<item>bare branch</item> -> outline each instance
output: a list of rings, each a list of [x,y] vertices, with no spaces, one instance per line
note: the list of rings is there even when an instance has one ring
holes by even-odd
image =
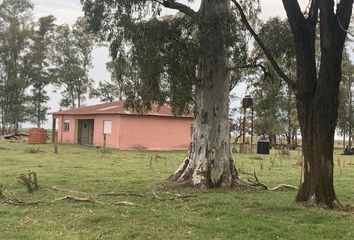
[[[151,1],[156,2],[164,6],[164,7],[177,10],[192,18],[195,18],[197,14],[195,11],[186,5],[181,3],[179,3],[174,0],[153,0]]]
[[[354,37],[354,34],[350,32],[346,29],[345,29],[340,21],[339,17],[337,16],[338,23],[340,28],[345,32],[347,32],[345,33],[352,37]]]
[[[353,0],[341,0],[339,4],[337,6],[337,12],[336,14],[339,27],[343,31],[345,35],[344,34],[344,38],[346,34],[353,36],[352,34],[348,33],[348,31],[350,20],[352,13]]]
[[[243,23],[247,29],[251,34],[266,56],[272,65],[274,69],[277,73],[289,86],[290,87],[294,89],[296,86],[295,81],[285,74],[286,73],[282,70],[270,51],[257,34],[254,30],[249,23],[245,14],[241,6],[237,1],[238,0],[232,0],[239,12]]]
[[[266,69],[266,67],[261,64],[257,63],[253,64],[249,64],[235,67],[230,67],[226,70],[229,71],[231,71],[240,69],[257,68],[261,68],[261,69],[264,73],[264,78],[271,77],[272,77],[271,73]],[[229,90],[230,93],[234,88],[235,88],[238,83],[238,80],[237,82],[231,83]]]

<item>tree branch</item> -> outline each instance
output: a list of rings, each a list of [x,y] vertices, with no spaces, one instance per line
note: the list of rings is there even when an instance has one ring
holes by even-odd
[[[353,0],[341,0],[339,4],[337,6],[337,10],[336,14],[338,23],[340,29],[346,34],[348,33],[347,29],[348,31],[350,20],[350,16],[351,18],[352,12]]]
[[[243,23],[247,29],[251,34],[266,56],[277,73],[289,86],[290,87],[294,89],[296,85],[295,81],[285,74],[286,73],[282,70],[270,51],[257,34],[254,30],[249,23],[245,14],[241,6],[237,1],[238,0],[232,0],[239,12]]]
[[[181,3],[179,3],[174,0],[165,0],[161,1],[157,0],[153,0],[153,1],[158,3],[164,6],[164,7],[177,10],[194,19],[196,17],[197,13],[192,9],[186,5]]]
[[[305,31],[307,30],[306,21],[305,17],[304,16],[301,11],[301,9],[297,0],[282,0],[284,7],[285,11],[286,11],[289,23],[294,31],[295,29],[300,32],[300,30]],[[314,11],[314,7],[317,6],[312,3],[310,9],[310,13],[311,15],[311,10]],[[313,18],[316,15],[312,15]]]
[[[311,4],[308,17],[307,19],[308,25],[309,23],[311,30],[312,28],[314,32],[315,31],[318,19],[318,18],[319,0],[312,0],[311,3]]]

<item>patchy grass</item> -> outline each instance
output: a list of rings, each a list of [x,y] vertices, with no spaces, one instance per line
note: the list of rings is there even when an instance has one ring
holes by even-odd
[[[25,144],[7,143],[0,143],[0,183],[8,197],[13,193],[22,200],[31,201],[41,200],[47,202],[33,206],[15,206],[4,203],[0,204],[0,239],[46,239],[214,239],[354,239],[353,212],[333,211],[306,208],[293,202],[297,191],[292,190],[269,192],[258,190],[235,189],[231,190],[217,189],[204,192],[192,189],[165,189],[160,187],[163,182],[178,166],[184,156],[185,152],[159,152],[111,150],[103,155],[98,149],[78,146],[60,145],[58,156],[53,153],[53,147],[49,145],[40,145],[40,151],[33,155],[25,151],[29,146]],[[297,185],[299,180],[300,167],[295,165],[300,155],[297,151],[290,152],[290,156],[281,157],[274,150],[271,155],[236,155],[236,167],[245,172],[256,172],[260,180],[271,187],[281,183]],[[335,159],[335,182],[338,196],[344,204],[354,204],[354,156],[341,156],[336,152]],[[100,192],[133,192],[145,194],[145,198],[134,196],[94,196],[97,200],[107,204],[51,201],[67,195],[74,195],[78,197],[88,197]],[[16,178],[22,173],[26,173],[30,170],[36,172],[40,189],[32,194],[27,193],[26,189]],[[177,193],[183,195],[197,195],[191,199],[163,201],[154,198],[153,192],[161,198],[168,198]],[[128,201],[138,205],[134,207],[110,205],[111,202]],[[78,191],[83,193],[54,192],[53,186]]]

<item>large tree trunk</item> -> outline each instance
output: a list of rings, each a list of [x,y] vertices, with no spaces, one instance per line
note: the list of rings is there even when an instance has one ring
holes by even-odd
[[[230,0],[222,0],[218,1],[206,0],[201,2],[201,7],[199,11],[199,24],[201,48],[200,62],[198,67],[199,81],[197,85],[196,108],[192,139],[191,145],[187,157],[176,171],[170,178],[176,181],[185,183],[202,188],[223,187],[231,187],[240,183],[237,172],[234,165],[230,147],[229,120],[229,97],[230,77],[227,68],[227,48],[225,42],[225,14],[230,8]]]
[[[335,10],[334,1],[322,1],[312,0],[309,5],[309,13],[307,17],[304,16],[297,1],[291,0],[282,0],[284,5],[293,34],[296,48],[297,72],[297,81],[294,87],[297,103],[297,107],[300,126],[302,137],[302,144],[304,159],[302,170],[300,185],[296,200],[299,202],[305,202],[313,206],[321,205],[325,205],[332,208],[340,205],[334,190],[333,177],[333,158],[334,136],[337,119],[339,85],[341,78],[341,71],[342,55],[346,34],[344,29],[348,29],[353,4],[353,0],[341,0]],[[321,53],[320,70],[317,76],[315,50],[316,28],[318,21],[320,24],[320,43]]]
[[[302,138],[302,145],[304,160],[302,167],[301,177],[299,190],[296,199],[299,202],[305,202],[312,206],[322,205],[323,204],[331,208],[341,206],[336,196],[333,181],[333,158],[334,136],[337,116],[338,96],[339,87],[333,87],[331,91],[328,91],[324,88],[318,87],[315,97],[310,101],[303,101],[303,99],[298,99],[298,108],[302,114],[299,116]]]

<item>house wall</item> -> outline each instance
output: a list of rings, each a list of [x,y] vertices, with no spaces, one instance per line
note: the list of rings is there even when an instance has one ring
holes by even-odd
[[[163,150],[168,150],[187,149],[190,142],[192,120],[194,119],[188,118],[162,117],[156,116],[120,115],[108,115],[84,116],[78,115],[74,116],[66,115],[56,115],[53,117],[59,119],[58,134],[58,142],[61,143],[77,144],[78,128],[78,119],[94,119],[94,125],[93,144],[97,146],[103,146],[103,123],[105,120],[112,121],[112,129],[111,134],[106,134],[106,146],[111,148],[130,149]],[[70,126],[69,131],[64,132],[64,120],[70,120]]]
[[[111,134],[106,134],[106,147],[115,148],[120,148],[120,122],[121,116],[119,115],[98,115],[95,117],[94,126],[94,139],[93,144],[99,146],[103,146],[104,142],[104,134],[103,128],[104,130],[103,122],[106,121],[112,121],[112,125]]]
[[[120,132],[120,148],[125,149],[136,149],[159,150],[168,150],[187,149],[190,142],[190,135],[192,120],[191,118],[178,118],[170,117],[148,116],[121,115]]]
[[[59,119],[59,123],[57,127],[58,135],[58,143],[61,143],[74,144],[78,143],[78,120],[81,119],[94,119],[95,117],[91,115],[82,116],[62,115],[54,115],[53,118]],[[69,131],[64,131],[64,123],[65,119],[70,121],[69,126]]]

